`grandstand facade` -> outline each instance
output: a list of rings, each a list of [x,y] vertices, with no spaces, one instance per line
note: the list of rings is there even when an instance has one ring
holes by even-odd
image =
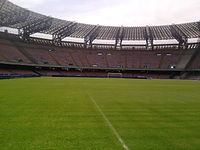
[[[155,78],[194,78],[199,77],[200,67],[200,22],[196,22],[181,24],[176,24],[161,26],[122,27],[94,25],[85,24],[62,20],[36,13],[18,6],[6,0],[0,0],[0,25],[2,30],[0,33],[0,75],[36,75],[77,76],[97,76],[106,77],[107,73],[112,72],[122,72],[124,77],[134,77],[149,76]],[[31,35],[38,34],[45,34],[44,38],[38,37],[34,37]],[[71,38],[75,40],[68,41],[67,38]],[[11,29],[16,32],[11,33]],[[47,38],[49,35],[51,38]]]

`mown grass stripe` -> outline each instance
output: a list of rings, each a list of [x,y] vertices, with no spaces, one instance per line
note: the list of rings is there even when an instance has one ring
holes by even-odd
[[[106,116],[100,107],[96,102],[95,99],[88,94],[88,95],[96,107],[99,112],[102,116],[103,118],[106,122],[116,137],[121,144],[122,146],[125,150],[129,150],[128,146],[126,145],[124,141],[119,134],[112,124]]]

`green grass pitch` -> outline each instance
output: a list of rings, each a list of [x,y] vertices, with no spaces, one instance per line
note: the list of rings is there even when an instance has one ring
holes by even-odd
[[[83,78],[33,78],[31,79],[0,80],[0,150],[125,150],[116,135],[93,101],[94,100],[110,123],[130,150],[200,150],[200,81],[194,81],[151,80],[113,79]]]

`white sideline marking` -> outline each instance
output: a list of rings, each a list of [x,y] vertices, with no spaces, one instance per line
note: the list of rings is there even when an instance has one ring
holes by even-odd
[[[106,116],[105,115],[99,106],[96,102],[95,99],[88,94],[88,95],[92,101],[95,105],[98,110],[108,125],[115,135],[117,139],[118,139],[122,146],[125,150],[129,150],[128,146],[127,146],[117,131],[113,126]]]

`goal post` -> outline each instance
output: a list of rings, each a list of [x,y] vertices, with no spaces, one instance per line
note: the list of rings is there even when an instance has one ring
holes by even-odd
[[[114,73],[108,72],[107,74],[107,78],[122,78],[123,76],[123,74],[121,73]]]

